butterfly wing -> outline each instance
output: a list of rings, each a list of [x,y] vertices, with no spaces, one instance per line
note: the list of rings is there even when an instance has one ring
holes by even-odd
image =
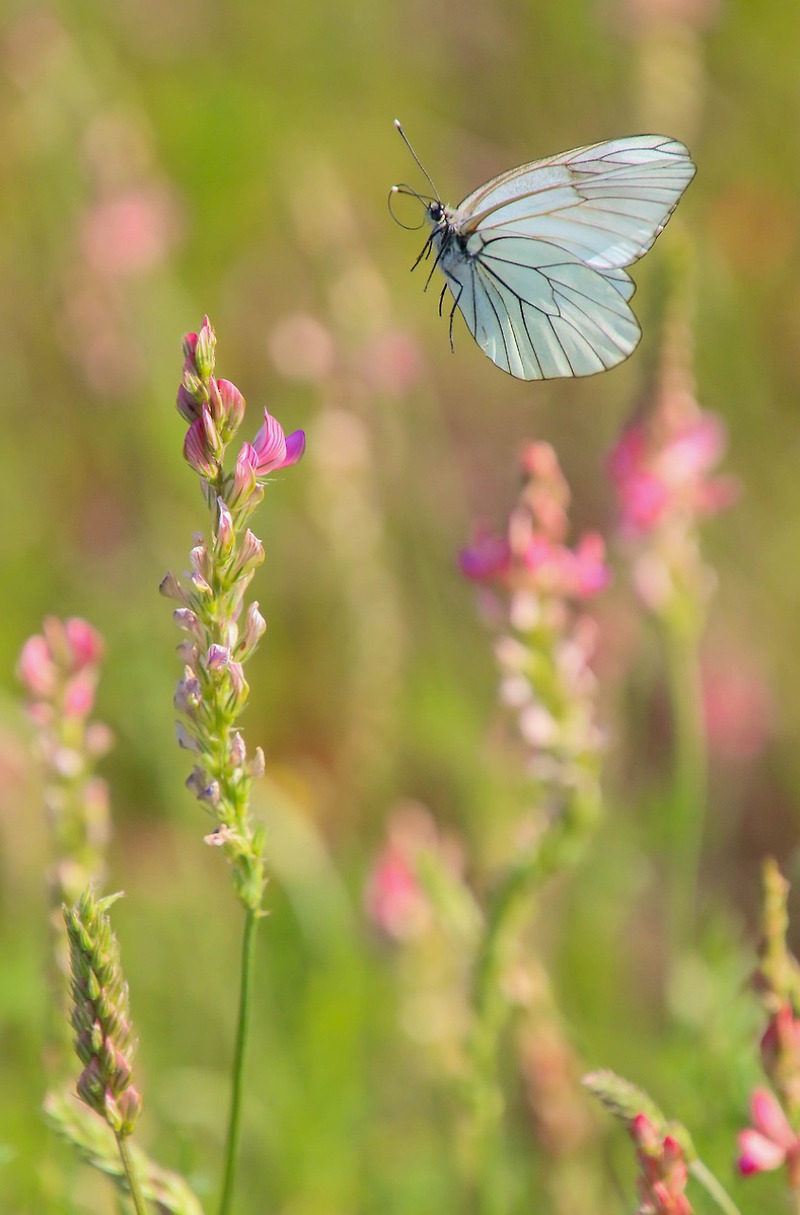
[[[451,222],[465,237],[480,230],[487,237],[492,232],[551,241],[599,271],[627,266],[647,252],[662,229],[696,171],[684,145],[661,135],[642,135],[585,147],[511,170],[474,191],[457,207]]]
[[[473,235],[464,252],[440,262],[452,294],[478,344],[499,367],[520,379],[538,379],[589,375],[615,366],[631,353],[641,336],[638,324],[627,302],[636,288],[623,269],[599,273],[571,254],[551,244],[528,237]]]
[[[586,147],[509,171],[470,194],[450,217],[455,237],[440,262],[455,300],[478,344],[497,365],[517,378],[532,379],[588,375],[613,367],[630,355],[642,334],[628,303],[636,287],[623,269],[651,248],[696,170],[684,145],[662,136],[638,136]]]

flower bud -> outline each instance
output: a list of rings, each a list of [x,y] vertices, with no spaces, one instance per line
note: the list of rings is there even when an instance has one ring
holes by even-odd
[[[217,519],[216,540],[221,554],[226,557],[233,547],[235,536],[231,512],[222,498],[217,497]]]
[[[215,360],[216,335],[207,316],[206,316],[200,331],[197,336],[197,340],[194,353],[194,360],[199,374],[205,382],[210,378],[214,370]]]
[[[258,602],[253,602],[248,609],[245,622],[245,626],[241,640],[236,652],[236,661],[245,662],[255,650],[260,639],[266,631],[266,622],[258,609]]]
[[[200,640],[203,638],[203,631],[197,616],[190,608],[178,608],[173,613],[173,617],[178,627]]]
[[[213,456],[213,452],[208,440],[206,428],[202,416],[195,419],[190,426],[185,438],[183,448],[183,455],[189,465],[201,476],[208,480],[212,480],[216,475],[217,469]]]
[[[253,571],[263,562],[265,554],[262,543],[249,528],[245,530],[238,552],[232,564],[230,574],[231,578],[240,579]]]
[[[236,731],[231,741],[229,752],[230,761],[234,768],[240,769],[245,765],[246,759],[246,748],[243,737],[239,731]]]
[[[221,408],[221,428],[228,438],[237,431],[244,417],[245,411],[245,400],[242,394],[234,384],[225,379],[221,379],[216,382],[219,395]]]
[[[189,600],[187,595],[177,578],[169,571],[159,585],[159,591],[163,596],[174,600],[188,607]]]
[[[252,779],[259,779],[264,776],[265,768],[265,757],[262,747],[257,747],[253,757],[250,762],[249,767],[249,774]]]

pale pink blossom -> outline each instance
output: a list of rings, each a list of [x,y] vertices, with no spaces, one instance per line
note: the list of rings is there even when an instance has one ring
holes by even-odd
[[[178,230],[178,211],[173,191],[163,183],[149,183],[98,201],[89,208],[83,219],[81,239],[86,260],[97,275],[110,277],[140,274],[154,269],[164,262],[174,246]]]
[[[57,686],[58,673],[45,638],[41,635],[33,635],[24,643],[17,665],[17,675],[28,691],[34,695],[48,697],[52,696]]]
[[[620,438],[609,459],[609,472],[616,486],[620,507],[622,532],[633,536],[645,534],[658,526],[665,517],[677,511],[696,516],[712,515],[731,505],[738,495],[738,484],[730,477],[709,475],[725,451],[726,435],[722,421],[713,414],[696,410],[693,415],[684,417],[669,427],[667,434],[659,434],[656,427],[649,428],[641,421],[635,422]]]
[[[595,533],[586,534],[573,549],[554,541],[542,532],[530,530],[526,540],[514,545],[506,538],[479,530],[472,544],[460,551],[459,562],[462,573],[471,580],[481,582],[496,582],[512,588],[537,590],[572,599],[583,599],[597,593],[608,585],[610,575],[604,560],[605,546],[601,536]]]
[[[725,760],[750,760],[762,753],[773,728],[774,709],[768,685],[748,653],[724,653],[718,652],[704,661],[702,672],[702,690],[706,732],[710,748]]]
[[[431,921],[431,910],[428,898],[417,878],[417,861],[422,852],[440,847],[437,830],[429,812],[420,805],[410,803],[393,812],[388,824],[386,838],[373,864],[366,886],[364,900],[366,912],[371,922],[384,936],[396,941],[404,941],[420,935]]]
[[[90,712],[94,702],[98,666],[102,659],[104,650],[102,639],[97,631],[85,621],[77,617],[62,621],[54,617],[49,617],[44,621],[42,633],[29,638],[23,646],[17,666],[17,675],[31,696],[47,702],[59,699],[60,711],[67,717],[85,717]]]
[[[752,1093],[750,1111],[752,1126],[738,1134],[739,1153],[738,1162],[739,1171],[745,1176],[760,1172],[773,1170],[786,1163],[792,1175],[796,1178],[800,1169],[800,1136],[792,1129],[778,1100],[768,1089],[758,1088]]]

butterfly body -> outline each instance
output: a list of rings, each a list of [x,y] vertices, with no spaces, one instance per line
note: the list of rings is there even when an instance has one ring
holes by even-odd
[[[521,380],[588,375],[611,368],[629,356],[642,335],[629,303],[636,288],[625,268],[650,249],[696,171],[685,147],[673,139],[648,134],[584,147],[508,171],[472,192],[455,208],[446,207],[438,197],[424,204],[431,231],[418,261],[431,252],[453,298],[451,329],[455,311],[460,310],[477,343],[498,366]]]

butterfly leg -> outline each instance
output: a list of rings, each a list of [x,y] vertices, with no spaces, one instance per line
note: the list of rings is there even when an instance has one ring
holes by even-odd
[[[459,305],[460,296],[464,288],[459,284],[459,292],[457,296],[454,296],[454,302],[449,315],[449,337],[451,350],[454,354],[453,327],[454,316]],[[440,300],[440,316],[441,314],[441,298]],[[444,289],[442,294],[444,296]]]
[[[411,268],[412,273],[415,270],[422,260],[427,259],[430,255],[432,245],[433,235],[432,233],[426,241],[426,242]]]

